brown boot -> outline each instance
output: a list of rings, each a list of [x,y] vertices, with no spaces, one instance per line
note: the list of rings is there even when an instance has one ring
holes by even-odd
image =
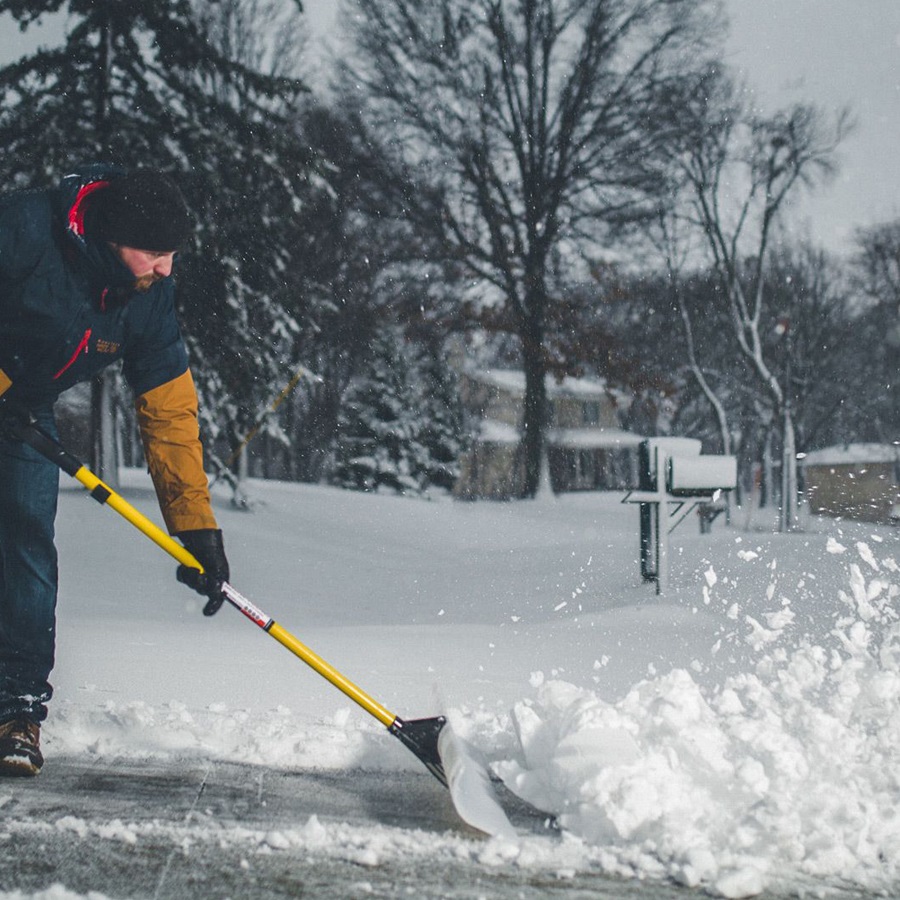
[[[35,776],[40,772],[44,761],[39,747],[40,725],[24,717],[19,717],[0,723],[0,776]]]

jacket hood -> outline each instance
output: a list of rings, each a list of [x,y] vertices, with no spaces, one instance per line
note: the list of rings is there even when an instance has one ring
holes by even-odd
[[[60,179],[56,193],[58,205],[58,212],[62,215],[68,235],[77,243],[84,244],[86,240],[84,229],[84,200],[94,189],[102,187],[111,180],[125,174],[125,170],[119,166],[96,163],[75,168]]]
[[[101,291],[109,289],[118,294],[125,292],[133,285],[134,275],[105,242],[96,240],[91,236],[89,218],[86,214],[90,196],[94,191],[102,189],[111,180],[124,174],[126,170],[116,165],[96,163],[77,168],[61,179],[56,191],[57,214],[64,227],[64,241],[87,266],[91,279]]]

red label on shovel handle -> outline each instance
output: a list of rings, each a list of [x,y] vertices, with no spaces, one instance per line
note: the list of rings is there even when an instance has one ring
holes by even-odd
[[[228,600],[243,614],[261,628],[267,630],[274,620],[248,600],[229,584],[225,583],[223,586],[223,592]]]

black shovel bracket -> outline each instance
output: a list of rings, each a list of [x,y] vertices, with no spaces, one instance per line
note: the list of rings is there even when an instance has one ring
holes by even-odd
[[[444,716],[410,720],[395,719],[388,730],[419,758],[432,774],[447,788],[448,783],[438,749],[438,738],[447,721]]]

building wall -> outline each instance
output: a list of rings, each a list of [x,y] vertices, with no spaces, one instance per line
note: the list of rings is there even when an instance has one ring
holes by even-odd
[[[460,499],[469,500],[479,499],[508,500],[521,497],[524,480],[524,465],[518,445],[475,442],[460,461],[460,474],[454,489],[454,496]]]
[[[638,487],[637,451],[633,448],[584,448],[550,447],[548,453],[552,486],[556,493],[593,490],[632,490]]]
[[[482,382],[463,374],[460,385],[461,397],[465,409],[478,418],[492,420],[516,427],[521,427],[522,405],[521,399],[496,385]]]
[[[895,465],[890,462],[807,465],[805,469],[805,491],[811,513],[819,515],[838,516],[878,523],[890,523],[892,510],[900,501],[900,487],[897,483]]]
[[[553,411],[553,426],[560,428],[582,428],[586,427],[619,428],[618,418],[612,402],[608,396],[592,396],[586,397],[566,395],[561,395],[551,399]]]
[[[637,487],[637,460],[635,448],[596,446],[596,435],[605,429],[619,430],[618,417],[612,399],[603,391],[579,386],[573,391],[558,389],[548,391],[551,426],[559,430],[591,433],[595,439],[583,447],[551,445],[547,449],[551,484],[555,492],[586,490],[617,490]],[[460,475],[454,492],[457,497],[465,499],[485,498],[503,500],[521,497],[524,481],[524,464],[520,446],[515,440],[515,432],[497,440],[496,428],[483,431],[460,461]],[[519,431],[522,425],[523,401],[521,390],[464,373],[461,382],[461,399],[473,422],[491,422]]]

